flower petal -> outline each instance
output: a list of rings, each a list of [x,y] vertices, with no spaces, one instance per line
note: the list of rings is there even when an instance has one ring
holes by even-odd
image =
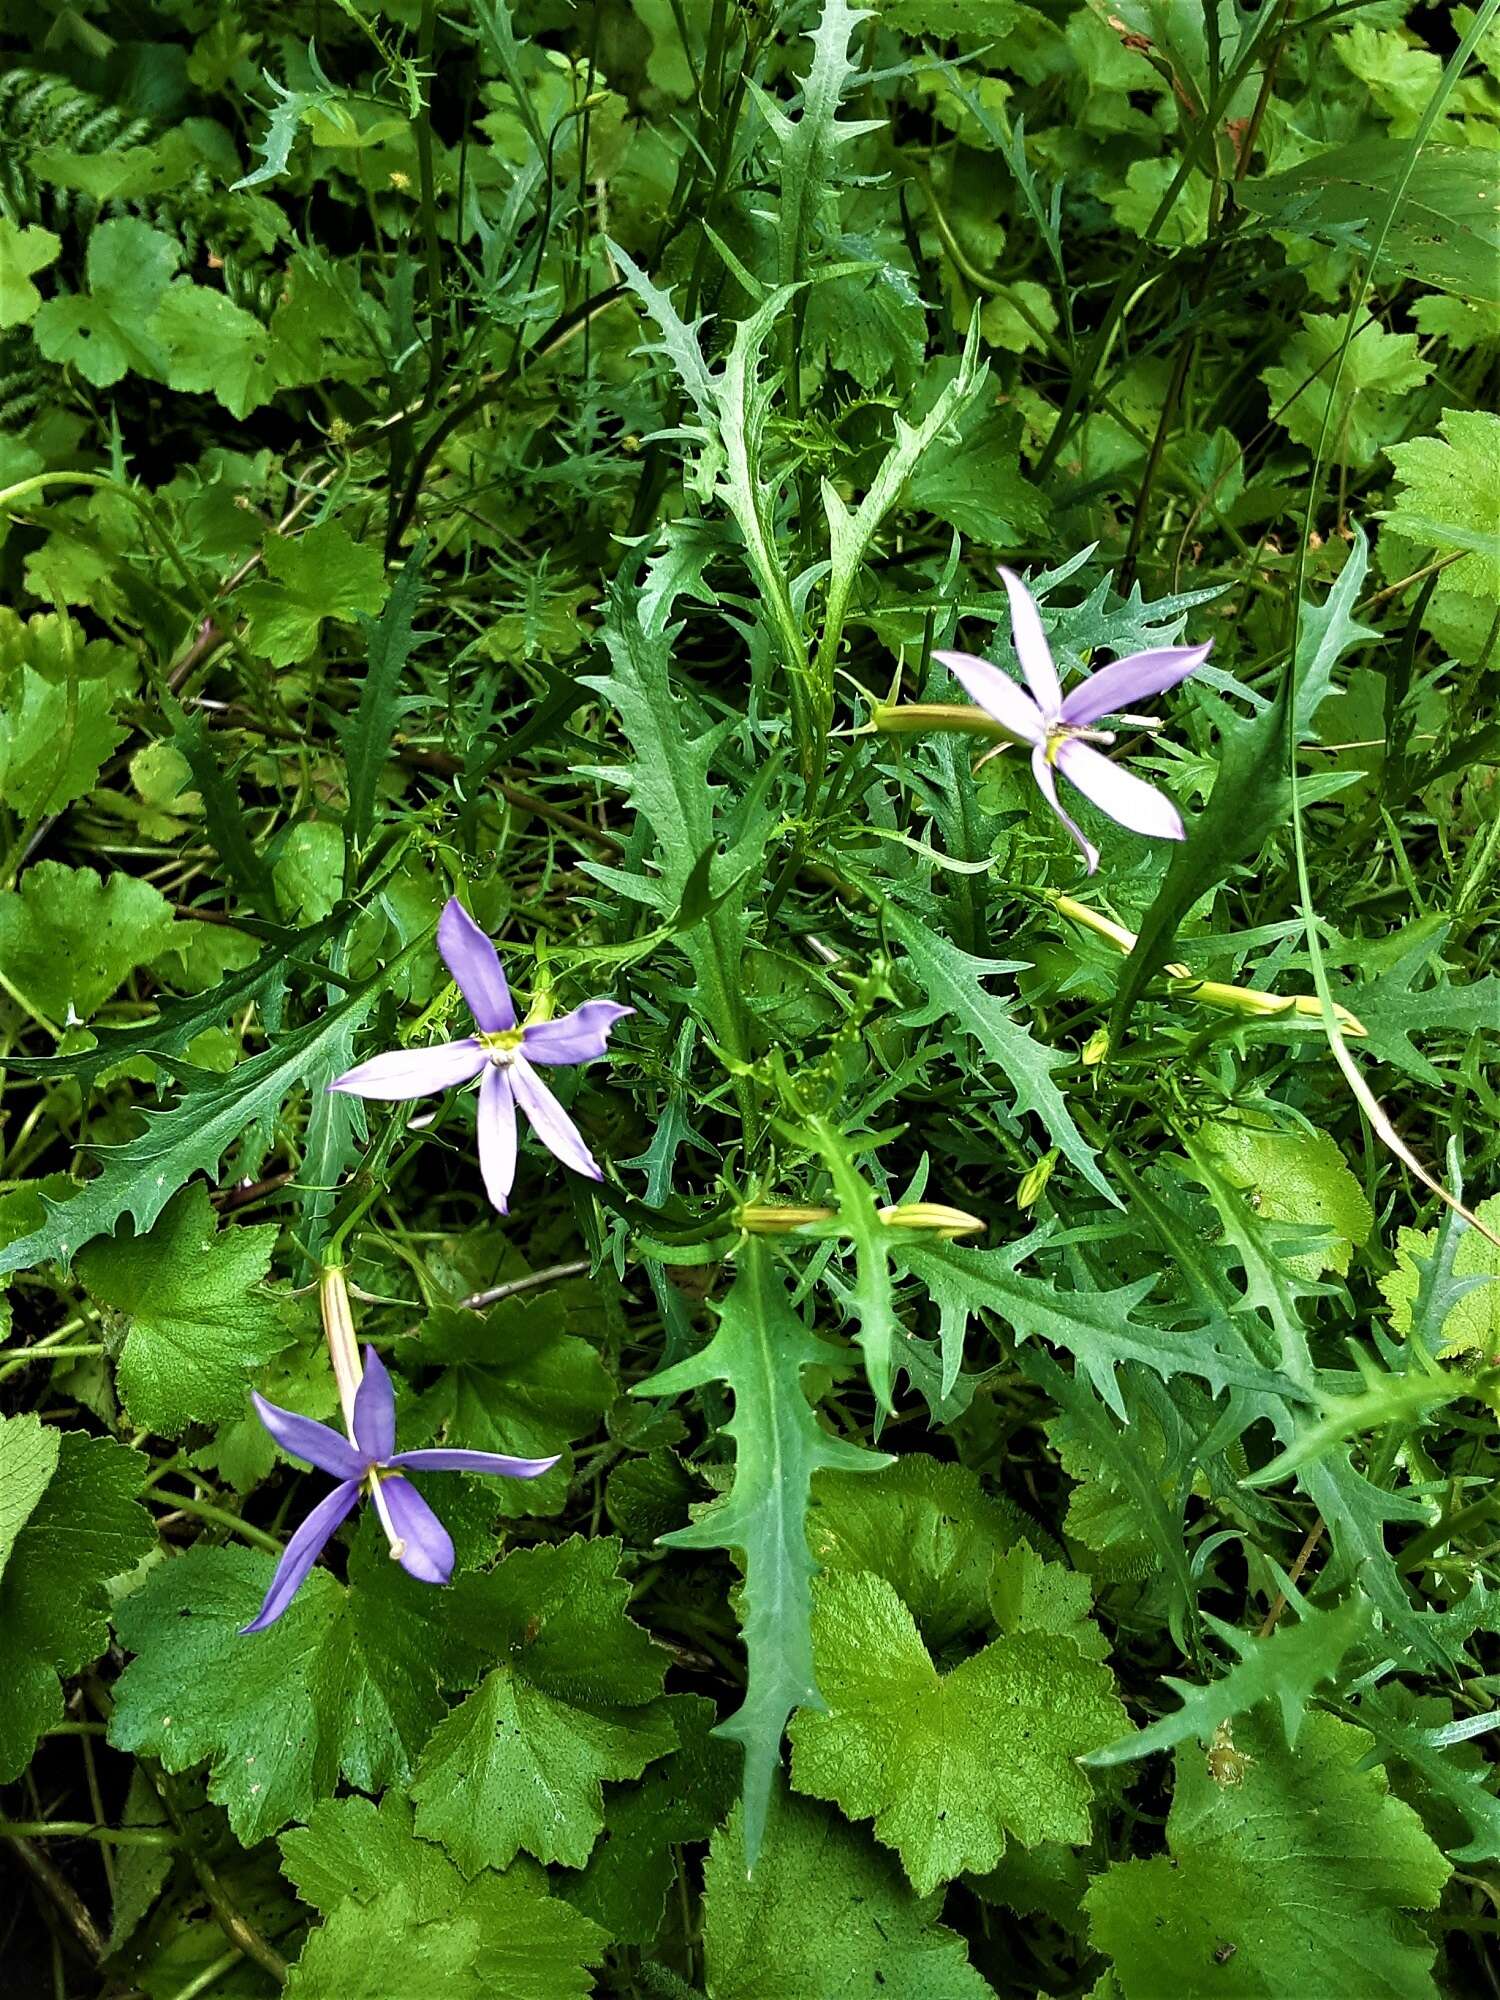
[[[602,999],[587,1001],[558,1020],[530,1025],[524,1029],[522,1045],[530,1061],[563,1065],[578,1064],[596,1060],[605,1053],[609,1035],[615,1022],[633,1014],[636,1010]]]
[[[1086,726],[1109,714],[1118,714],[1177,685],[1203,665],[1212,648],[1212,641],[1196,647],[1155,649],[1134,654],[1104,667],[1071,691],[1062,704],[1061,719],[1074,726]]]
[[[594,1180],[602,1180],[603,1175],[576,1126],[552,1092],[534,1072],[524,1056],[518,1055],[509,1072],[516,1098],[526,1112],[534,1130],[548,1150],[567,1167]]]
[[[1040,747],[1033,751],[1032,766],[1034,778],[1048,805],[1083,852],[1088,873],[1093,874],[1098,867],[1099,853],[1068,814],[1064,810],[1059,802],[1053,770],[1044,750]]]
[[[961,684],[979,707],[1019,742],[1038,744],[1045,740],[1046,726],[1036,705],[1029,695],[996,666],[968,653],[938,649],[933,655]]]
[[[484,1051],[472,1037],[422,1049],[392,1051],[373,1057],[346,1072],[328,1085],[329,1090],[375,1099],[398,1101],[434,1094],[467,1081],[477,1074],[485,1061]]]
[[[439,950],[449,971],[459,987],[479,1028],[486,1033],[508,1030],[516,1025],[514,1009],[495,946],[457,899],[452,897],[445,906],[437,931]]]
[[[288,1543],[256,1618],[239,1629],[242,1635],[262,1631],[281,1617],[327,1542],[357,1502],[361,1488],[357,1477],[337,1485],[307,1516]]]
[[[388,1460],[395,1447],[395,1397],[389,1374],[372,1346],[367,1345],[364,1354],[364,1370],[355,1394],[353,1408],[353,1428],[355,1441],[366,1464],[381,1464]]]
[[[382,1493],[402,1551],[397,1558],[410,1575],[423,1582],[445,1585],[451,1577],[455,1559],[454,1549],[450,1536],[428,1503],[403,1476],[394,1476],[381,1481]]]
[[[515,1105],[511,1082],[511,1072],[491,1065],[486,1068],[480,1089],[477,1125],[481,1172],[490,1201],[501,1215],[506,1214],[516,1168],[517,1143]]]
[[[341,1434],[327,1425],[272,1404],[256,1392],[252,1392],[251,1400],[262,1423],[275,1441],[286,1453],[341,1480],[358,1479],[362,1474],[365,1462],[352,1444]]]
[[[397,1454],[389,1460],[390,1465],[420,1470],[447,1471],[528,1479],[538,1477],[560,1462],[560,1455],[541,1459],[530,1459],[480,1451],[451,1448],[428,1448]]]
[[[1010,603],[1013,643],[1025,677],[1045,721],[1049,723],[1058,717],[1062,701],[1061,685],[1035,600],[1021,579],[1007,568],[1001,566],[999,573],[1007,591]]]
[[[1158,838],[1180,840],[1185,837],[1183,824],[1174,803],[1163,793],[1082,741],[1066,741],[1057,753],[1057,765],[1064,775],[1106,814],[1128,830]]]

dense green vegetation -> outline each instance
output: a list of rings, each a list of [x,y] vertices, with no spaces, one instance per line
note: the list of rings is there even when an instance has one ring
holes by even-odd
[[[673,2000],[1424,1999],[1499,1991],[1500,1819],[1489,1738],[1499,1686],[1500,1183],[1500,417],[1500,1],[1238,0],[602,0],[13,0],[0,31],[0,1848],[0,1953],[17,2000]]]

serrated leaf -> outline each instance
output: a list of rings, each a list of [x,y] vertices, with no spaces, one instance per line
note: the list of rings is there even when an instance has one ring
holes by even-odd
[[[881,1411],[893,1414],[892,1382],[901,1358],[899,1343],[902,1331],[896,1311],[890,1260],[893,1237],[881,1220],[875,1193],[855,1163],[860,1143],[844,1135],[827,1117],[809,1117],[801,1129],[826,1166],[838,1201],[837,1223],[855,1251],[855,1281],[846,1298],[857,1324],[856,1335],[872,1392]]]
[[[431,1588],[416,1582],[391,1562],[378,1528],[367,1519],[353,1551],[347,1588],[321,1566],[312,1570],[281,1619],[263,1632],[244,1636],[240,1628],[256,1616],[276,1566],[270,1557],[242,1547],[197,1545],[151,1573],[117,1611],[121,1642],[136,1655],[116,1684],[109,1739],[118,1748],[155,1755],[171,1773],[209,1762],[208,1796],[227,1810],[236,1838],[251,1846],[334,1793],[341,1777],[365,1791],[403,1782],[446,1707],[440,1685],[464,1684],[475,1670],[471,1649],[450,1637]]]
[[[965,1249],[953,1243],[904,1245],[901,1253],[904,1264],[925,1282],[933,1296],[955,1320],[983,1309],[994,1312],[1013,1329],[1018,1345],[1036,1336],[1075,1355],[1102,1399],[1122,1418],[1126,1415],[1115,1372],[1123,1363],[1138,1362],[1165,1379],[1180,1372],[1201,1376],[1216,1390],[1230,1383],[1263,1390],[1276,1385],[1276,1378],[1254,1358],[1227,1320],[1214,1320],[1189,1332],[1154,1326],[1138,1317],[1135,1310],[1156,1286],[1149,1278],[1102,1293],[1062,1289],[1045,1279],[1016,1272],[1013,1251]]]
[[[1408,1801],[1430,1807],[1440,1801],[1461,1815],[1470,1837],[1462,1847],[1444,1842],[1454,1863],[1492,1863],[1500,1859],[1500,1799],[1494,1795],[1494,1762],[1477,1750],[1472,1758],[1462,1755],[1462,1746],[1444,1741],[1444,1723],[1434,1728],[1420,1728],[1404,1689],[1396,1685],[1362,1691],[1357,1719],[1388,1762],[1393,1758],[1409,1767],[1422,1784],[1422,1796]],[[1420,1708],[1452,1718],[1451,1704],[1437,1699],[1421,1701]]]
[[[234,600],[251,621],[247,644],[274,665],[283,666],[309,659],[317,647],[325,621],[351,622],[380,612],[389,591],[380,551],[355,542],[340,521],[325,520],[293,537],[272,534],[264,544],[263,559],[267,578],[242,585]]]
[[[1113,1202],[1118,1201],[1099,1167],[1096,1154],[1082,1137],[1054,1077],[1057,1070],[1074,1067],[1076,1059],[1037,1042],[1010,1014],[1003,1001],[986,991],[984,980],[1024,968],[1017,962],[979,959],[963,951],[893,901],[885,905],[886,924],[903,947],[914,976],[926,998],[903,1018],[911,1025],[922,1026],[944,1018],[955,1018],[988,1058],[1003,1070],[1012,1088],[1017,1115],[1036,1114],[1050,1138],[1091,1184]]]
[[[1221,1678],[1205,1685],[1163,1675],[1163,1682],[1180,1697],[1181,1706],[1140,1731],[1085,1754],[1082,1762],[1094,1768],[1126,1763],[1194,1738],[1206,1747],[1220,1726],[1273,1699],[1277,1703],[1288,1746],[1295,1747],[1310,1699],[1319,1685],[1337,1673],[1347,1654],[1365,1637],[1371,1622],[1370,1606],[1354,1594],[1332,1608],[1324,1610],[1303,1604],[1294,1622],[1289,1613],[1267,1637],[1246,1634],[1213,1618],[1207,1621],[1238,1657]]]
[[[1081,1844],[1088,1839],[1091,1788],[1076,1764],[1081,1754],[1109,1740],[1125,1717],[1107,1668],[1084,1658],[1070,1638],[1023,1631],[1004,1636],[942,1675],[934,1666],[907,1608],[885,1580],[866,1572],[834,1572],[815,1584],[813,1628],[816,1665],[828,1712],[799,1714],[791,1725],[794,1789],[833,1801],[852,1819],[873,1818],[876,1838],[897,1850],[916,1891],[923,1895],[968,1869],[983,1873],[997,1865],[1009,1836],[1029,1846],[1048,1838]]]
[[[1467,981],[1439,979],[1419,990],[1415,982],[1429,963],[1438,959],[1449,930],[1445,923],[1435,935],[1424,934],[1384,972],[1347,990],[1368,1033],[1365,1045],[1373,1056],[1430,1085],[1441,1087],[1448,1081],[1429,1056],[1415,1045],[1413,1036],[1451,1031],[1455,1034],[1492,1032],[1500,1015],[1500,975],[1491,974]]]
[[[1252,1718],[1237,1735],[1244,1766],[1239,1784],[1220,1785],[1196,1747],[1181,1748],[1167,1833],[1170,1855],[1112,1865],[1086,1893],[1093,1943],[1111,1957],[1124,2000],[1157,2000],[1166,1992],[1187,2000],[1262,2000],[1266,1994],[1296,1993],[1310,2000],[1434,2000],[1433,1946],[1404,1912],[1434,1908],[1451,1869],[1410,1808],[1389,1796],[1383,1771],[1361,1769],[1367,1740],[1362,1732],[1325,1714],[1313,1713],[1291,1751],[1270,1719]]]
[[[415,632],[414,621],[422,599],[425,544],[410,551],[395,578],[379,620],[361,617],[368,666],[353,713],[340,725],[339,736],[345,762],[347,805],[345,828],[346,851],[351,860],[362,854],[373,832],[378,782],[390,756],[400,711],[399,686],[413,653],[428,635]],[[346,888],[352,888],[351,868],[346,864]]]
[[[1284,743],[1292,677],[1284,675],[1273,703],[1248,719],[1228,718],[1215,781],[1204,810],[1188,828],[1186,840],[1176,848],[1161,887],[1143,921],[1120,978],[1109,1028],[1111,1043],[1120,1046],[1130,1018],[1145,987],[1168,960],[1178,926],[1199,898],[1257,855],[1268,836],[1285,821],[1290,789],[1284,773]]]
[[[1286,1265],[1300,1276],[1315,1280],[1326,1269],[1347,1273],[1354,1245],[1365,1241],[1375,1221],[1369,1202],[1346,1162],[1342,1150],[1328,1131],[1280,1131],[1253,1122],[1216,1120],[1201,1126],[1196,1136],[1198,1144],[1212,1154],[1232,1183],[1248,1191],[1254,1208],[1269,1222],[1285,1221],[1326,1231],[1332,1240],[1327,1247],[1287,1256]]]
[[[641,1784],[614,1789],[606,1802],[604,1832],[582,1874],[567,1880],[564,1890],[575,1907],[604,1927],[617,1944],[650,1945],[657,1935],[679,1860],[673,1848],[706,1840],[730,1810],[738,1789],[737,1759],[731,1747],[713,1737],[714,1704],[701,1696],[669,1696],[664,1704],[677,1740],[677,1749],[648,1771]]]
[[[961,533],[989,548],[1031,548],[1046,538],[1049,524],[1048,510],[1040,490],[1022,473],[1020,461],[1021,420],[1018,413],[986,407],[984,398],[975,398],[959,423],[958,443],[940,453],[932,453],[907,488],[906,503],[958,528]]]
[[[398,1880],[368,1903],[342,1905],[309,1938],[298,1960],[289,1969],[284,1990],[290,2000],[323,2000],[335,1993],[343,2000],[389,2000],[396,1994],[442,1993],[444,2000],[480,2000],[485,1991],[476,1968],[482,1930],[476,1917],[449,1912],[431,1920],[419,1917],[410,1887]]]
[[[873,126],[870,122],[839,122],[837,114],[845,92],[853,83],[857,73],[848,48],[855,29],[869,12],[852,10],[845,0],[826,0],[817,27],[806,37],[813,42],[813,57],[802,83],[801,100],[795,114],[781,110],[757,87],[755,96],[770,129],[778,163],[778,281],[786,286],[806,277],[807,255],[819,211],[836,181],[836,159],[839,149]]]
[[[67,1430],[58,1439],[56,1469],[14,1535],[0,1584],[0,1684],[6,1695],[0,1706],[0,1782],[8,1783],[22,1775],[41,1731],[62,1718],[63,1706],[58,1677],[70,1675],[100,1656],[108,1642],[104,1585],[132,1567],[157,1545],[152,1519],[136,1499],[148,1467],[143,1455],[111,1440]]]
[[[990,1624],[990,1583],[995,1562],[1030,1526],[1015,1504],[984,1490],[976,1474],[961,1465],[910,1452],[874,1473],[824,1470],[815,1477],[807,1537],[813,1555],[826,1571],[871,1571],[891,1585],[910,1610],[927,1645],[936,1652]]]
[[[991,1578],[989,1596],[995,1622],[1003,1633],[1047,1634],[1067,1639],[1086,1660],[1103,1661],[1109,1653],[1109,1643],[1092,1621],[1093,1587],[1090,1576],[1061,1562],[1048,1562],[1024,1542],[997,1558]]]
[[[710,783],[709,770],[722,732],[703,729],[692,735],[699,718],[684,703],[667,667],[678,629],[666,626],[671,604],[660,602],[649,630],[641,625],[637,604],[623,591],[614,593],[602,632],[612,667],[609,676],[583,679],[614,706],[636,757],[630,765],[599,772],[624,788],[634,809],[645,817],[657,842],[661,881],[643,880],[640,894],[662,913],[679,909],[688,883],[705,853],[718,849],[714,815],[724,788]],[[682,944],[705,991],[706,1010],[738,1058],[747,1056],[740,970],[747,879],[770,829],[764,807],[744,815],[738,838],[711,870],[712,905],[699,923],[682,933]]]
[[[103,880],[92,870],[44,860],[25,872],[19,890],[0,892],[0,961],[10,982],[28,1001],[59,1023],[86,1022],[134,971],[170,947],[174,925],[171,907],[156,888],[122,872]]]
[[[1387,453],[1401,483],[1383,519],[1422,548],[1445,554],[1462,551],[1464,559],[1454,568],[1453,579],[1465,592],[1491,602],[1500,591],[1500,426],[1500,414],[1482,410],[1445,410],[1439,422],[1440,435],[1391,445]]]
[[[751,1872],[744,1866],[746,1807],[740,1807],[713,1840],[705,1870],[704,1944],[708,2000],[808,2000],[808,1996],[879,1996],[879,2000],[990,2000],[992,1989],[968,1961],[964,1940],[938,1923],[942,1896],[917,1897],[895,1862],[835,1814],[811,1802],[787,1796],[778,1788],[771,1800],[761,1859]]]
[[[173,727],[172,745],[187,761],[202,802],[207,832],[229,875],[262,917],[275,919],[277,912],[270,871],[249,826],[232,773],[223,766],[200,711],[186,712],[170,695],[164,702]]]
[[[450,1615],[454,1628],[468,1636],[478,1658],[500,1656],[503,1662],[431,1733],[411,1788],[421,1838],[440,1841],[466,1875],[486,1865],[504,1868],[522,1848],[542,1861],[582,1868],[603,1826],[602,1780],[636,1778],[676,1741],[665,1710],[651,1706],[661,1692],[667,1658],[627,1615],[630,1586],[616,1574],[622,1547],[613,1537],[585,1541],[576,1535],[562,1545],[515,1550],[490,1573],[465,1575],[453,1589]]]
[[[1365,321],[1344,350],[1345,320],[1340,314],[1304,314],[1302,329],[1280,344],[1285,359],[1262,371],[1274,418],[1294,441],[1315,450],[1322,438],[1329,463],[1368,466],[1380,450],[1402,435],[1410,393],[1425,384],[1431,367],[1418,356],[1416,334],[1391,334],[1376,320]]]
[[[486,1502],[504,1516],[550,1515],[562,1511],[574,1472],[570,1442],[595,1430],[615,1396],[614,1383],[588,1341],[563,1331],[556,1306],[549,1300],[519,1298],[502,1302],[485,1314],[447,1307],[437,1308],[422,1325],[420,1353],[412,1357],[425,1368],[435,1364],[444,1369],[441,1378],[420,1396],[408,1421],[407,1435],[439,1436],[449,1446],[529,1457],[560,1455],[560,1465],[533,1481],[483,1481]]]
[[[240,420],[272,400],[279,386],[270,332],[258,319],[223,293],[179,277],[168,288],[152,316],[148,334],[165,356],[165,376],[172,391],[209,392],[231,415]]]
[[[129,1324],[118,1365],[119,1390],[133,1425],[174,1438],[194,1423],[216,1423],[242,1414],[252,1373],[292,1341],[264,1284],[278,1232],[276,1224],[220,1229],[203,1185],[195,1182],[176,1195],[147,1234],[91,1244],[78,1259],[78,1275],[95,1300],[128,1316]]]
[[[1294,726],[1299,740],[1318,740],[1314,722],[1320,705],[1331,694],[1339,692],[1333,678],[1334,668],[1349,652],[1379,639],[1377,631],[1358,622],[1356,609],[1368,570],[1369,544],[1363,527],[1356,524],[1348,553],[1339,574],[1321,604],[1303,604],[1299,621]]]
[[[244,1008],[256,1007],[263,1018],[276,1015],[276,1003],[289,977],[291,956],[308,957],[349,920],[342,911],[325,922],[298,933],[285,933],[285,940],[227,978],[188,999],[168,1002],[155,1017],[132,1027],[94,1029],[95,1047],[47,1056],[6,1055],[6,1066],[21,1075],[45,1077],[70,1076],[82,1084],[93,1081],[102,1071],[133,1059],[182,1056],[199,1036]]]
[[[215,1173],[221,1154],[258,1118],[269,1114],[299,1082],[319,1087],[335,1073],[331,1057],[348,1025],[362,1020],[379,996],[427,942],[425,933],[333,1009],[239,1065],[222,1081],[188,1090],[169,1111],[148,1115],[145,1131],[126,1145],[110,1149],[103,1172],[67,1202],[50,1202],[44,1225],[0,1247],[0,1275],[52,1259],[66,1259],[129,1213],[138,1231],[149,1229],[171,1196],[197,1172]]]
[[[72,696],[65,680],[57,683],[23,662],[0,676],[0,796],[11,810],[27,817],[61,809],[90,792],[105,762],[125,739],[126,728],[114,718],[116,691],[104,678],[79,680]]]
[[[0,1579],[8,1562],[18,1536],[45,1491],[58,1463],[61,1433],[43,1425],[37,1415],[26,1413],[0,1419]]]
[[[703,426],[711,425],[715,415],[715,394],[713,380],[702,353],[701,332],[707,321],[700,319],[689,326],[680,317],[668,291],[655,285],[620,245],[611,242],[609,249],[629,290],[634,293],[661,331],[660,344],[643,348],[642,352],[663,354],[671,363]]]
[[[1395,1268],[1379,1277],[1379,1285],[1391,1309],[1391,1329],[1407,1337],[1417,1329],[1428,1347],[1446,1357],[1469,1352],[1491,1360],[1500,1352],[1500,1247],[1451,1214],[1444,1227],[1455,1232],[1441,1296],[1424,1301],[1423,1271],[1441,1251],[1439,1229],[1419,1231],[1404,1227],[1397,1234]],[[1500,1236],[1500,1195],[1478,1202],[1474,1214]],[[1418,1325],[1418,1308],[1429,1307]]]
[[[89,234],[85,265],[87,292],[62,294],[43,303],[32,322],[38,349],[50,360],[72,366],[95,388],[110,387],[130,370],[155,380],[163,380],[167,356],[151,334],[149,323],[182,257],[177,240],[134,217],[115,217],[96,224]]]
[[[787,1718],[794,1709],[818,1703],[810,1630],[810,1586],[815,1564],[807,1543],[806,1523],[810,1482],[818,1469],[873,1470],[887,1461],[883,1455],[864,1451],[820,1427],[800,1383],[805,1368],[841,1364],[841,1352],[811,1334],[789,1304],[785,1288],[764,1246],[751,1241],[740,1260],[734,1285],[722,1304],[717,1331],[705,1350],[638,1385],[636,1393],[659,1397],[722,1381],[734,1398],[734,1414],[723,1429],[736,1443],[735,1479],[729,1494],[687,1527],[665,1538],[667,1546],[690,1549],[727,1548],[741,1552],[745,1570],[742,1616],[748,1670],[745,1702],[719,1731],[744,1746],[745,1759],[743,1827],[751,1866],[759,1845]]]
[[[840,260],[858,258],[874,267],[836,278],[826,278],[811,288],[806,314],[803,351],[806,358],[821,357],[824,365],[842,370],[869,393],[892,381],[899,390],[908,391],[919,376],[925,355],[928,322],[922,300],[906,268],[883,257],[874,243],[845,238],[839,246]]]
[[[587,1968],[600,1960],[605,1933],[559,1898],[550,1895],[544,1872],[521,1860],[501,1875],[487,1869],[468,1882],[440,1848],[415,1836],[411,1803],[392,1790],[378,1806],[363,1797],[328,1800],[314,1808],[307,1825],[289,1830],[280,1840],[284,1871],[301,1897],[323,1913],[340,1936],[355,1934],[357,1917],[364,1923],[367,1955],[383,1970],[393,1961],[387,1948],[400,1942],[386,1936],[390,1887],[398,1883],[409,1899],[403,1923],[431,1927],[455,1922],[477,1932],[471,1952],[459,1959],[459,1973],[484,2000],[584,2000],[593,1988]],[[319,1973],[336,1947],[309,1942],[298,1965],[299,1978]],[[412,2000],[428,1992],[450,1994],[450,1986],[411,1987]],[[320,1994],[348,1990],[336,1980],[315,1989]],[[380,2000],[394,2000],[400,1989],[390,1983]]]
[[[61,248],[60,238],[44,228],[21,225],[8,216],[0,216],[0,330],[20,325],[33,318],[41,302],[41,294],[31,281],[33,276],[56,261]]]
[[[1362,1385],[1354,1394],[1315,1390],[1314,1412],[1282,1430],[1290,1440],[1272,1459],[1246,1475],[1246,1486],[1269,1486],[1294,1473],[1303,1474],[1309,1492],[1317,1491],[1312,1479],[1320,1464],[1351,1436],[1419,1422],[1437,1407],[1467,1398],[1473,1389],[1460,1369],[1443,1369],[1421,1346],[1408,1349],[1402,1372],[1385,1369],[1358,1347],[1353,1348]],[[1375,1595],[1374,1580],[1366,1577],[1365,1588]]]
[[[287,171],[292,147],[300,126],[318,112],[339,103],[340,95],[321,70],[314,48],[309,44],[308,54],[309,66],[318,86],[310,91],[296,91],[283,85],[267,72],[262,75],[274,98],[264,137],[256,149],[261,155],[261,165],[232,184],[230,193],[256,186],[278,177]]]

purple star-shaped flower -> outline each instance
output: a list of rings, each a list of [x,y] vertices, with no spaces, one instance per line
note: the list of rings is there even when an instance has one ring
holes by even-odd
[[[1097,869],[1099,854],[1058,802],[1054,766],[1107,815],[1129,830],[1160,838],[1182,840],[1185,831],[1176,808],[1159,790],[1105,758],[1093,744],[1114,742],[1114,734],[1091,726],[1113,713],[1140,726],[1142,719],[1124,714],[1129,705],[1166,691],[1196,671],[1208,657],[1212,642],[1194,647],[1166,647],[1136,653],[1095,672],[1065,697],[1035,601],[1018,575],[1000,568],[1010,601],[1013,645],[1030,691],[1029,695],[995,665],[962,651],[936,651],[934,655],[961,683],[975,702],[1017,741],[1031,746],[1033,776],[1046,802],[1083,851],[1090,875]]]
[[[532,1065],[575,1065],[602,1057],[613,1025],[635,1010],[603,999],[590,1000],[559,1019],[519,1026],[496,948],[455,897],[447,903],[438,926],[438,947],[474,1018],[476,1034],[425,1049],[392,1051],[360,1063],[328,1085],[328,1089],[390,1102],[413,1099],[482,1077],[477,1118],[480,1164],[488,1195],[499,1213],[506,1213],[515,1172],[517,1149],[516,1105],[524,1109],[536,1134],[559,1162],[590,1179],[603,1180],[602,1172],[573,1121]]]
[[[264,1426],[286,1453],[334,1476],[340,1482],[308,1515],[288,1543],[256,1619],[240,1629],[245,1634],[262,1631],[281,1617],[330,1538],[364,1493],[371,1499],[390,1543],[392,1557],[415,1579],[434,1584],[447,1584],[455,1561],[452,1540],[432,1509],[404,1475],[406,1470],[454,1471],[520,1478],[538,1477],[558,1462],[557,1456],[536,1460],[470,1450],[438,1448],[395,1453],[395,1400],[389,1374],[372,1348],[366,1347],[364,1371],[354,1397],[349,1439],[325,1424],[281,1408],[253,1393],[251,1399]]]

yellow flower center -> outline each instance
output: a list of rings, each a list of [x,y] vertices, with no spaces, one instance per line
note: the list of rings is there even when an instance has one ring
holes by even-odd
[[[509,1030],[477,1033],[476,1038],[491,1064],[502,1069],[512,1064],[520,1050],[525,1031],[518,1027]]]

